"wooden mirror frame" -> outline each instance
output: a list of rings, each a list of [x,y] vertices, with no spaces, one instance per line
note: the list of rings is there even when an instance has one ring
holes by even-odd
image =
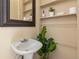
[[[12,26],[16,27],[20,26],[18,27],[26,27],[24,26],[30,27],[35,26],[35,15],[36,17],[35,13],[36,15],[35,10],[36,12],[35,6],[36,2],[35,4],[35,0],[32,1],[32,13],[33,13],[32,17],[32,21],[24,21],[18,20],[20,21],[16,20],[11,20],[10,17],[10,0],[0,0],[0,26],[4,27],[2,26],[9,27],[11,26],[14,27]]]

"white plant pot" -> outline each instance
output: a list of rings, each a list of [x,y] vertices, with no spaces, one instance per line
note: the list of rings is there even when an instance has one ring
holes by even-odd
[[[53,12],[49,12],[49,16],[54,16],[55,13]]]

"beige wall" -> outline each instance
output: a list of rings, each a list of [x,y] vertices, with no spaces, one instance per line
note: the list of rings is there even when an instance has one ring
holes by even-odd
[[[79,0],[77,0],[77,5],[78,9],[77,18],[77,29],[78,33],[77,38],[77,59],[79,59]]]

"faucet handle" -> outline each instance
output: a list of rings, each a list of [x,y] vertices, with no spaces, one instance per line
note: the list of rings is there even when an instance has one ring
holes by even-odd
[[[22,39],[21,41],[22,43],[28,41],[27,39]]]

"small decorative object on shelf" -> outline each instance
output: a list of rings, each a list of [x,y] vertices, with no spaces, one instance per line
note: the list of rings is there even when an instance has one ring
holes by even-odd
[[[49,58],[49,53],[50,53],[56,50],[56,45],[57,47],[55,40],[54,42],[54,38],[48,38],[47,40],[46,35],[47,31],[46,26],[43,26],[41,30],[41,31],[37,37],[38,41],[40,41],[43,45],[43,47],[37,52],[41,57],[41,59],[49,59],[48,56]]]
[[[70,8],[69,9],[69,13],[72,14],[73,14],[77,13],[77,7],[72,7]]]
[[[49,12],[49,16],[54,16],[55,14],[55,9],[51,7],[50,6]]]
[[[42,17],[43,17],[47,16],[45,15],[45,11],[43,9],[42,13]]]

